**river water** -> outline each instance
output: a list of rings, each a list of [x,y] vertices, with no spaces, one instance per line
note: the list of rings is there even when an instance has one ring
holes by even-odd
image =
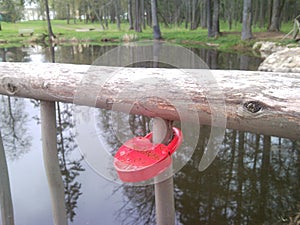
[[[207,170],[200,172],[198,166],[210,136],[210,127],[201,126],[201,132],[194,153],[183,168],[174,175],[174,191],[176,215],[176,224],[288,224],[300,211],[300,143],[296,141],[227,129],[217,157]],[[58,153],[65,189],[65,200],[70,224],[110,225],[119,224],[155,224],[155,206],[153,185],[137,187],[114,182],[98,173],[86,160],[78,146],[73,118],[74,105],[57,103],[58,143]],[[39,109],[38,101],[0,96],[0,116],[1,128],[8,164],[15,219],[16,225],[48,225],[53,224],[52,220],[50,196],[43,164]],[[219,52],[215,50],[199,49],[190,49],[199,56],[211,69],[233,69],[256,70],[262,60],[258,57]],[[55,61],[59,63],[91,64],[106,52],[117,47],[87,45],[55,46]],[[49,48],[40,46],[28,46],[21,48],[0,49],[0,60],[15,62],[52,62],[51,52]],[[112,114],[105,110],[97,110],[97,133],[106,147],[114,151],[121,145],[113,127]],[[151,127],[151,120],[142,116],[130,115],[128,121],[131,132],[136,135],[146,135]],[[120,132],[127,133],[120,128]]]

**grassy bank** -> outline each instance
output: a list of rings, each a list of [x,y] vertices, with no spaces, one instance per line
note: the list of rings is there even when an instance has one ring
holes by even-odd
[[[59,43],[88,42],[99,44],[110,43],[112,42],[117,43],[124,41],[130,41],[130,35],[135,36],[134,40],[152,40],[152,30],[149,26],[141,33],[137,33],[128,30],[128,24],[121,24],[121,30],[118,30],[115,24],[109,24],[109,29],[105,30],[102,30],[100,24],[86,24],[82,22],[77,22],[75,25],[72,20],[68,25],[66,21],[58,20],[54,20],[52,23],[54,33],[57,35],[57,39]],[[166,28],[162,26],[161,29],[164,40],[184,45],[204,46],[217,48],[221,50],[232,51],[247,49],[247,47],[251,47],[254,42],[260,40],[261,33],[265,33],[265,29],[253,28],[254,36],[257,36],[254,40],[244,42],[240,40],[241,24],[237,24],[230,31],[227,24],[220,24],[222,35],[216,38],[207,38],[207,29],[188,30],[183,27],[178,27]],[[27,43],[38,42],[47,34],[47,25],[46,21],[26,21],[28,22],[8,23],[2,22],[2,31],[0,31],[0,47],[9,46],[19,46]],[[282,25],[282,33],[274,33],[264,36],[263,40],[274,40],[278,35],[282,37],[292,29],[293,25],[292,23]],[[34,29],[33,37],[25,33],[23,37],[18,34],[20,29]],[[277,41],[281,39],[276,38]]]

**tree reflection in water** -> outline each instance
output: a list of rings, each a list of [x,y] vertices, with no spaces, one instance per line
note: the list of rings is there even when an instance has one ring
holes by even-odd
[[[76,152],[78,147],[75,141],[74,124],[72,117],[73,109],[73,104],[68,104],[60,103],[56,102],[57,114],[57,143],[59,163],[65,190],[65,202],[67,210],[67,215],[69,219],[72,223],[76,215],[76,210],[79,198],[82,193],[80,189],[81,189],[81,184],[77,180],[81,172],[85,171],[85,169],[81,163],[83,159],[83,156],[76,157],[76,154],[71,154]],[[39,102],[34,100],[30,100],[34,107],[39,107]],[[37,121],[37,123],[40,123],[40,118],[34,117]]]
[[[124,205],[117,210],[115,217],[120,221],[122,225],[128,225],[141,224],[150,225],[155,224],[155,205],[154,186],[142,186],[138,187],[134,186],[130,186],[123,184],[117,189],[112,192],[122,191]]]
[[[28,123],[28,113],[24,110],[25,106],[24,99],[19,98],[15,98],[7,96],[0,96],[0,116],[2,137],[3,137],[4,148],[6,152],[6,156],[11,160],[15,160],[19,159],[30,150],[31,142],[31,137],[28,132],[27,121]]]
[[[73,105],[69,104],[63,104],[57,102],[57,125],[58,155],[61,172],[65,189],[65,202],[67,209],[67,215],[71,223],[76,215],[75,209],[77,208],[77,203],[78,199],[82,193],[80,192],[81,187],[81,183],[76,180],[80,173],[86,171],[81,164],[83,157],[77,158],[71,158],[71,153],[78,147],[75,141],[75,134],[73,129],[74,125],[72,118],[72,109]]]
[[[177,224],[292,224],[300,210],[300,143],[281,138],[271,137],[231,130],[227,130],[218,156],[211,166],[204,172],[199,172],[197,168],[209,137],[210,127],[201,127],[201,134],[197,148],[192,158],[185,167],[175,174],[174,183]],[[83,170],[81,163],[82,158],[75,158],[69,154],[77,148],[72,131],[71,105],[59,104],[58,123],[59,158],[65,187],[66,203],[70,220],[74,220],[77,202],[81,194],[81,184],[76,180]],[[24,100],[0,96],[1,126],[7,156],[12,159],[17,159],[29,151],[30,141],[26,126],[28,115],[24,109]],[[131,187],[127,185],[122,185],[112,193],[122,192],[124,205],[118,210],[116,217],[124,224],[155,224],[155,217],[154,190],[152,186],[140,187]],[[214,50],[198,49],[193,49],[211,68],[242,69],[256,69],[262,59],[252,57],[247,64],[245,59],[233,54],[220,54]],[[97,57],[114,46],[103,47],[79,45],[80,46],[57,46],[58,62],[79,63],[91,64]],[[115,152],[121,143],[115,135],[112,125],[112,120],[109,111],[102,110],[98,125],[104,138]],[[149,119],[141,116],[131,116],[122,123],[130,125],[130,129],[133,134],[143,136],[149,132]],[[28,54],[20,49],[0,50],[0,56],[3,60],[8,57],[14,61],[23,61],[28,60]],[[126,126],[120,126],[119,132],[125,137],[128,133]],[[50,56],[49,52],[42,50],[42,54],[49,62]]]
[[[280,223],[283,219],[296,214],[300,209],[296,207],[300,203],[299,178],[299,162],[300,152],[299,145],[295,142],[284,139],[231,130],[227,130],[224,141],[217,159],[214,162],[207,170],[202,173],[198,172],[194,167],[200,159],[202,145],[198,146],[199,150],[195,152],[193,158],[175,178],[175,185],[181,195],[175,196],[176,200],[176,209],[182,224],[268,224]],[[209,135],[202,135],[201,139],[207,139]]]
[[[127,225],[138,224],[155,224],[155,207],[154,188],[151,186],[144,186],[138,187],[122,184],[112,192],[112,196],[117,192],[122,192],[123,200],[124,204],[121,208],[117,210],[116,219],[121,220],[121,224]],[[131,135],[138,136],[144,136],[150,132],[150,118],[138,115],[129,115],[121,113],[118,113],[118,120],[116,121],[112,112],[110,111],[99,109],[98,114],[99,119],[97,125],[102,137],[111,148],[111,153],[114,155],[124,140],[128,140]]]
[[[182,170],[175,174],[174,183],[177,224],[284,224],[292,220],[300,211],[300,179],[300,147],[298,142],[276,137],[272,137],[233,130],[227,130],[218,156],[211,166],[204,172],[199,172],[197,168],[209,138],[210,128],[203,125],[197,148],[192,158]],[[118,211],[117,216],[123,224],[155,224],[155,216],[154,190],[152,186],[140,187],[134,187],[124,184],[113,192],[122,192],[124,205]],[[116,151],[120,144],[111,127],[112,123],[111,114],[102,109],[99,125],[109,145]],[[128,120],[125,116],[123,123],[129,122],[130,129],[135,134],[143,135],[149,132],[149,119],[131,115]]]

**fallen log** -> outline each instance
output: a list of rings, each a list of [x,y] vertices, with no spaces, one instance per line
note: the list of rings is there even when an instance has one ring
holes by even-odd
[[[0,63],[0,94],[5,95],[51,101],[58,101],[114,110],[127,111],[129,105],[131,113],[154,117],[159,117],[169,120],[189,120],[189,113],[197,112],[201,124],[212,124],[212,115],[224,116],[227,120],[226,127],[234,129],[269,135],[284,137],[296,140],[300,140],[300,74],[294,73],[275,73],[255,71],[209,70],[186,70],[151,68],[126,68],[63,64],[35,64],[13,63]],[[179,115],[177,107],[184,105],[187,115]],[[222,110],[226,105],[226,111]]]

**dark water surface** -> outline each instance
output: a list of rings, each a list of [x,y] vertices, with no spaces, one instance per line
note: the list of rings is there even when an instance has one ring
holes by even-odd
[[[300,141],[292,141],[284,138],[267,136],[233,130],[226,130],[222,146],[216,159],[207,170],[200,172],[198,166],[210,135],[210,128],[206,126],[201,126],[199,140],[193,156],[183,168],[175,174],[174,183],[176,218],[176,224],[192,225],[197,224],[289,224],[300,210]],[[154,190],[152,186],[134,187],[113,182],[99,175],[89,166],[79,150],[77,145],[73,119],[74,105],[57,103],[58,143],[58,153],[65,189],[65,198],[70,224],[82,225],[87,224],[93,225],[136,224],[155,224],[155,213]],[[39,103],[31,100],[0,96],[0,118],[1,128],[8,164],[16,225],[48,225],[53,224],[52,219],[49,189],[43,163],[39,113]],[[235,69],[256,70],[262,59],[254,57],[220,52],[214,50],[200,49],[190,49],[205,61],[210,68],[223,69]],[[63,46],[55,47],[55,61],[61,63],[90,64],[101,55],[116,46],[101,46],[79,45],[77,46]],[[34,62],[51,62],[50,49],[39,46],[20,48],[0,49],[1,61]],[[110,112],[103,110],[95,110],[97,118],[96,129],[100,138],[109,149],[115,150],[121,145],[113,128],[114,120]],[[131,132],[136,135],[143,135],[149,132],[151,121],[146,117],[131,115],[122,122],[129,124]],[[119,132],[125,135],[127,131],[120,128]]]
[[[187,48],[200,57],[207,65],[211,69],[222,69],[245,70],[257,70],[259,64],[263,61],[261,58],[252,56],[230,53],[220,52],[216,50],[212,49],[196,48]],[[97,46],[85,44],[81,45],[67,46],[58,46],[54,47],[55,53],[55,62],[60,63],[82,64],[86,64],[90,65],[100,56],[107,52],[113,50],[118,46]],[[34,46],[28,47],[18,48],[0,49],[0,61],[23,62],[51,62],[51,52],[49,48],[40,46]]]

